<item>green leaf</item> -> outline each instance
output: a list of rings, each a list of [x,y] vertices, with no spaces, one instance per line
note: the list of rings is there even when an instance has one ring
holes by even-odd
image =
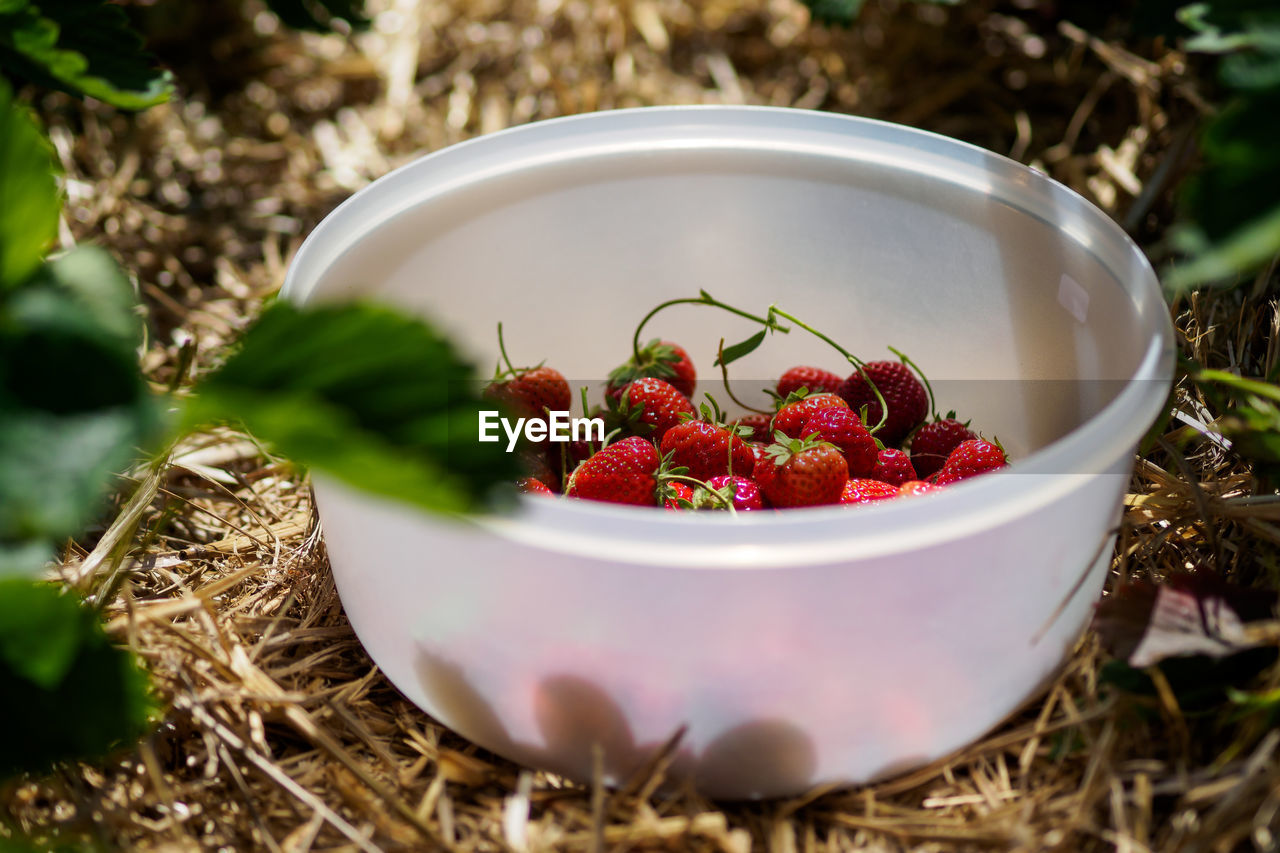
[[[810,9],[813,19],[822,23],[847,25],[853,22],[861,10],[864,0],[803,0],[805,4]]]
[[[827,24],[848,25],[852,24],[859,14],[866,0],[801,0],[809,8],[813,19],[818,22]],[[922,0],[937,5],[957,5],[962,0]]]
[[[1236,97],[1207,126],[1200,139],[1204,166],[1186,185],[1181,198],[1183,212],[1202,229],[1210,242],[1222,244],[1239,230],[1260,221],[1276,210],[1277,194],[1280,190],[1280,147],[1274,144],[1280,136],[1280,91],[1267,93],[1252,93]]]
[[[54,557],[52,542],[37,539],[7,543],[0,540],[0,580],[16,575],[31,576]]]
[[[0,583],[0,661],[6,662],[11,671],[45,689],[54,688],[61,682],[74,660],[84,623],[79,616],[80,606],[74,597],[56,594],[51,587],[22,580],[11,579]]]
[[[117,4],[92,0],[9,0],[0,6],[0,67],[13,75],[80,96],[90,96],[124,109],[142,109],[167,100],[173,89],[170,73],[156,69],[153,58],[142,49],[142,39],[132,28],[124,9]]]
[[[163,424],[159,403],[149,392],[140,373],[135,349],[141,337],[130,285],[108,255],[99,250],[84,247],[47,263],[21,287],[0,298],[0,553],[2,566],[12,572],[28,559],[27,570],[37,570],[57,539],[79,533],[101,506],[118,473],[130,465],[160,436]]]
[[[138,458],[145,428],[139,421],[153,420],[155,415],[123,406],[86,413],[62,415],[28,409],[0,415],[0,504],[5,508],[0,520],[0,543],[15,543],[32,540],[50,541],[79,533],[98,510],[116,475]]]
[[[768,329],[762,329],[743,341],[724,349],[713,364],[727,366],[742,357],[754,351],[763,342]]]
[[[332,29],[335,18],[344,20],[357,29],[368,25],[368,20],[363,11],[364,3],[360,0],[267,0],[267,6],[288,26],[295,29],[323,32]]]
[[[55,762],[77,759],[92,760],[144,733],[155,711],[146,676],[130,652],[113,647],[102,630],[95,613],[50,585],[18,580],[0,581],[0,696],[0,730],[11,734],[0,740],[0,779],[19,772],[47,771]]]
[[[55,161],[53,151],[29,111],[14,102],[8,84],[0,79],[0,292],[24,281],[37,267],[57,232],[57,223],[61,205],[54,177]]]
[[[108,252],[94,246],[79,246],[48,261],[31,280],[30,285],[14,297],[12,310],[18,322],[28,326],[51,325],[75,329],[130,357],[142,342],[143,325],[139,316],[136,296],[128,278]]]
[[[280,301],[271,306],[243,337],[238,351],[200,386],[185,415],[189,426],[219,420],[239,420],[253,434],[293,460],[326,471],[353,486],[435,510],[450,512],[475,508],[500,484],[507,484],[521,475],[515,455],[505,452],[505,442],[479,443],[479,411],[496,407],[481,398],[481,383],[447,340],[428,325],[382,306],[360,304],[302,309]]]
[[[1173,267],[1165,277],[1166,289],[1174,293],[1212,282],[1227,280],[1254,270],[1267,263],[1280,251],[1280,204],[1274,209],[1228,236],[1219,243],[1206,246],[1188,260]]]

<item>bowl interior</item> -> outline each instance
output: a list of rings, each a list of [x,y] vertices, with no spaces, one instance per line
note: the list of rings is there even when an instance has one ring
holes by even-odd
[[[885,125],[836,117],[832,126],[797,127],[766,111],[740,111],[738,124],[677,111],[631,127],[624,143],[570,121],[537,125],[460,146],[412,165],[365,191],[358,209],[340,211],[311,238],[330,242],[294,269],[292,288],[315,300],[376,296],[435,318],[486,369],[497,360],[496,322],[502,320],[508,350],[516,364],[547,361],[597,399],[607,371],[627,357],[637,320],[661,300],[695,296],[701,290],[756,314],[775,303],[835,338],[864,359],[892,358],[889,345],[905,351],[932,379],[940,412],[953,408],[1020,458],[1069,433],[1113,399],[1149,358],[1160,328],[1150,303],[1153,280],[1114,226],[1077,196],[1014,163],[951,141]],[[719,340],[732,344],[759,328],[745,320],[706,306],[679,306],[661,313],[644,331],[686,345],[701,373],[699,389],[725,398],[713,361]],[[733,365],[734,389],[756,406],[780,371],[800,362],[846,370],[842,357],[814,337],[794,328]]]

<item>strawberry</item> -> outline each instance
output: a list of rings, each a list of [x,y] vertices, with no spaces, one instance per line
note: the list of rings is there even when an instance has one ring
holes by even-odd
[[[631,381],[610,411],[610,418],[633,433],[641,434],[659,442],[667,430],[682,422],[684,416],[693,417],[696,413],[688,398],[673,386],[662,379],[644,377]]]
[[[1003,449],[996,444],[980,439],[973,439],[962,442],[949,454],[945,463],[933,480],[934,484],[941,486],[1001,468],[1007,466],[1007,460]]]
[[[758,484],[753,480],[743,476],[719,475],[706,480],[706,485],[717,493],[723,500],[717,499],[707,493],[707,489],[701,487],[695,494],[694,502],[696,506],[712,509],[724,509],[724,499],[730,501],[736,511],[752,511],[764,508],[764,501]]]
[[[893,361],[866,362],[863,369],[883,397],[888,409],[887,420],[874,434],[886,445],[898,444],[929,413],[929,403],[925,388],[905,363]],[[854,371],[842,384],[837,392],[855,412],[867,407],[865,421],[869,427],[874,427],[881,418],[881,408],[874,393],[860,372]]]
[[[756,465],[756,479],[766,499],[775,507],[795,507],[838,503],[848,475],[848,469],[843,456],[834,445],[811,438],[793,438],[784,443],[776,443],[768,449],[770,459]]]
[[[548,448],[538,445],[524,445],[516,450],[521,465],[530,478],[540,481],[552,492],[559,492],[561,483],[560,476],[559,445],[552,445]]]
[[[688,398],[692,398],[696,387],[696,370],[687,352],[680,346],[671,342],[654,339],[640,349],[638,362],[634,354],[625,363],[611,371],[606,389],[606,397],[615,400],[619,399],[626,386],[634,380],[645,377],[652,377],[666,380]]]
[[[666,484],[667,494],[663,501],[664,508],[672,510],[693,509],[694,491],[692,487],[682,482],[671,482]]]
[[[619,441],[604,448],[578,466],[571,475],[566,493],[570,497],[625,504],[657,506],[658,477],[661,461],[657,450],[651,442],[643,438],[633,436]]]
[[[819,368],[807,366],[797,366],[789,369],[782,374],[778,381],[776,392],[778,397],[784,399],[801,388],[805,388],[811,393],[827,392],[835,393],[842,383],[841,377],[834,373]]]
[[[918,480],[918,475],[912,464],[912,459],[905,452],[892,448],[883,448],[878,451],[876,464],[870,476],[875,479],[897,486],[909,481]]]
[[[532,477],[524,477],[516,480],[516,486],[522,493],[552,496],[555,494],[546,484],[539,480]]]
[[[955,412],[949,412],[947,417],[924,424],[916,432],[910,442],[911,462],[920,478],[927,478],[942,468],[949,454],[963,441],[976,439],[977,435],[968,429],[968,424],[958,421],[954,416]]]
[[[871,474],[877,463],[877,450],[876,441],[868,431],[857,414],[849,409],[837,406],[831,406],[815,412],[804,424],[799,433],[803,436],[814,435],[838,448],[844,457],[851,477],[865,477]]]
[[[934,485],[922,480],[910,480],[901,484],[897,490],[897,495],[905,497],[914,496],[934,491],[938,491],[941,487]]]
[[[662,436],[660,446],[662,454],[669,457],[673,465],[687,467],[691,477],[702,480],[723,474],[751,475],[754,469],[755,457],[750,447],[740,438],[728,430],[705,421],[687,420],[668,429]]]
[[[783,405],[775,415],[773,420],[772,429],[792,438],[800,437],[802,428],[809,419],[821,409],[831,407],[850,408],[845,400],[833,393],[816,393]]]
[[[566,378],[557,370],[547,367],[536,367],[526,370],[516,370],[510,379],[489,383],[484,392],[485,397],[506,405],[515,416],[546,421],[546,411],[569,411],[572,401],[572,394]]]
[[[739,435],[745,440],[770,442],[772,438],[769,427],[772,420],[772,415],[761,413],[751,413],[735,419],[731,425],[740,429]]]
[[[856,504],[896,497],[898,493],[898,488],[882,481],[865,478],[850,478],[844,484],[839,500],[840,504]]]
[[[752,451],[755,460],[751,477],[754,479],[759,466],[763,461],[772,464],[772,461],[768,454],[768,450],[769,444],[761,441],[752,441],[747,443]]]

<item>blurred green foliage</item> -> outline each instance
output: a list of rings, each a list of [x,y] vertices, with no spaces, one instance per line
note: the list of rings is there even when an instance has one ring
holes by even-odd
[[[310,464],[369,491],[440,511],[476,509],[517,476],[515,458],[476,440],[480,390],[471,367],[427,324],[375,306],[305,309],[277,304],[244,334],[237,352],[206,380],[199,395],[180,399],[154,392],[141,374],[138,357],[145,335],[132,282],[107,252],[88,245],[50,256],[61,208],[52,148],[29,110],[14,101],[9,85],[0,77],[0,697],[0,728],[10,734],[0,746],[0,776],[46,770],[59,761],[94,758],[142,733],[154,712],[144,672],[132,654],[109,643],[95,611],[69,592],[30,580],[54,554],[57,542],[86,530],[121,484],[120,474],[174,440],[181,430],[212,420],[238,420],[301,464]],[[172,90],[168,74],[153,67],[117,5],[89,0],[0,0],[0,69],[10,75],[135,110],[166,99]],[[277,1],[269,4],[287,24],[315,29],[330,25],[337,14],[362,23],[357,0]]]
[[[463,360],[450,342],[427,324],[381,305],[351,304],[303,309],[278,301],[266,310],[222,367],[199,386],[185,413],[189,427],[211,420],[236,420],[285,456],[321,469],[355,487],[441,512],[467,511],[483,505],[500,485],[512,483],[521,474],[515,456],[478,441],[478,412],[494,405],[482,400],[475,367]]]
[[[134,31],[122,6],[99,0],[0,0],[0,67],[7,75],[78,95],[93,97],[120,108],[138,110],[165,101],[173,91],[171,75],[155,66],[151,56],[144,51],[141,37]]]
[[[0,683],[5,701],[0,702],[0,729],[8,733],[0,742],[0,779],[17,772],[46,770],[62,760],[93,760],[144,733],[156,711],[145,673],[132,653],[112,645],[104,634],[97,613],[51,584],[37,584],[21,579],[0,580]]]
[[[1135,24],[1140,32],[1181,39],[1187,51],[1215,56],[1219,111],[1204,122],[1200,135],[1200,164],[1184,184],[1180,195],[1182,223],[1174,234],[1174,246],[1186,257],[1165,276],[1167,286],[1175,292],[1210,283],[1227,283],[1267,265],[1280,251],[1280,120],[1280,4],[1270,0],[1215,0],[1192,3],[1150,0],[1140,5]]]

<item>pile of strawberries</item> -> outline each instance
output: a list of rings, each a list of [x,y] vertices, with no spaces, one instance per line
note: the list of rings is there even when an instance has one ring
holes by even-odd
[[[610,374],[604,409],[590,413],[604,417],[608,431],[605,446],[559,442],[525,446],[521,451],[530,474],[518,483],[525,492],[670,509],[748,511],[837,504],[855,504],[921,494],[1007,465],[1002,447],[979,437],[951,413],[944,417],[931,413],[930,393],[905,360],[865,362],[846,377],[819,368],[799,365],[778,378],[773,414],[754,413],[726,421],[713,398],[696,409],[692,401],[698,375],[685,349],[674,343],[655,339]],[[568,411],[573,395],[563,375],[550,367],[512,370],[489,385],[488,394],[520,417],[544,417],[546,411]]]

